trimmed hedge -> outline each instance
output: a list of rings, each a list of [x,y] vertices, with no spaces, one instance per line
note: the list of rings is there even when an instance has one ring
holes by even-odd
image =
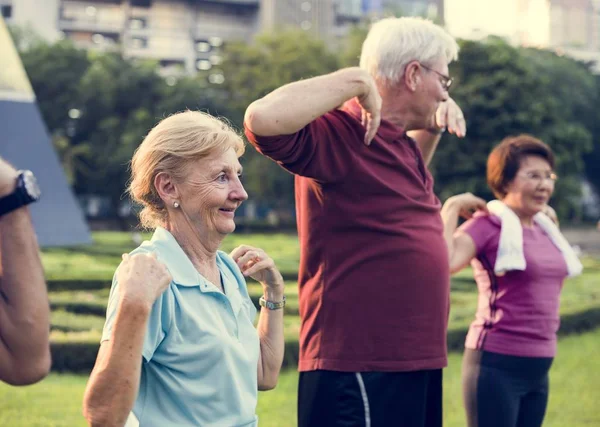
[[[52,362],[52,371],[63,372],[88,373],[93,368],[100,343],[96,342],[51,342]],[[600,327],[600,306],[580,312],[563,316],[561,320],[560,336],[580,333]],[[467,333],[467,328],[448,330],[448,349],[452,352],[462,352],[464,348],[464,340]],[[285,368],[298,366],[299,340],[288,340],[285,344],[285,354],[283,364]]]
[[[67,301],[57,301],[49,303],[52,310],[64,310],[72,313],[81,314],[101,316],[106,316],[107,302],[102,303],[96,302],[74,301],[73,302]],[[296,316],[299,315],[299,310],[297,304],[288,304],[284,309],[286,315],[292,315]],[[260,296],[258,295],[250,295],[250,297],[257,310],[260,310],[259,300]]]
[[[56,291],[71,291],[94,290],[110,288],[111,286],[112,277],[107,279],[68,279],[64,280],[60,279],[48,279],[47,282],[48,292]]]
[[[89,374],[94,366],[99,347],[99,342],[52,342],[50,346],[52,358],[52,371],[63,372],[84,373]]]
[[[107,303],[85,302],[73,302],[62,301],[58,302],[51,302],[50,307],[52,311],[58,310],[62,310],[77,314],[93,315],[100,316],[104,317],[106,315]]]
[[[57,372],[65,372],[87,374],[91,372],[95,363],[100,343],[96,342],[51,342],[52,366],[52,371]],[[298,340],[285,342],[285,350],[283,364],[283,368],[289,368],[296,367],[298,363],[299,345]]]
[[[47,279],[48,292],[57,291],[74,291],[91,290],[108,289],[111,287],[112,277],[105,279]],[[297,273],[291,272],[282,272],[283,279],[296,284],[298,276]]]

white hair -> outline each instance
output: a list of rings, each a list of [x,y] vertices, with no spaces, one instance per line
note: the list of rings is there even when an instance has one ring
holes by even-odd
[[[360,61],[360,67],[365,70],[377,81],[389,85],[397,84],[404,74],[407,64],[416,60],[427,66],[432,66],[435,61],[442,59],[448,64],[458,58],[459,47],[456,41],[444,29],[425,19],[416,17],[403,17],[401,18],[389,18],[383,19],[373,24],[363,44]]]

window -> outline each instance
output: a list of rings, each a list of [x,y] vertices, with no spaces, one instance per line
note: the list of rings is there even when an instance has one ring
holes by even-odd
[[[205,71],[210,70],[212,67],[212,65],[210,61],[205,59],[201,59],[196,62],[196,66],[198,70]]]
[[[131,18],[129,22],[129,27],[133,30],[138,30],[143,29],[147,27],[147,19],[143,17],[134,17],[136,18]]]
[[[12,5],[2,5],[0,8],[2,16],[5,18],[11,18],[12,16]]]
[[[148,44],[148,42],[147,38],[143,37],[133,37],[132,39],[131,37],[130,45],[132,48],[141,49],[147,48]]]
[[[196,42],[196,48],[197,52],[203,53],[207,53],[211,51],[212,46],[211,45],[208,41],[202,40],[200,40]]]
[[[131,0],[131,6],[138,7],[143,7],[147,8],[151,7],[152,0]]]

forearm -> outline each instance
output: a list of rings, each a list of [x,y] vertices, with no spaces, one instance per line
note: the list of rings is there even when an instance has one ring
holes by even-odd
[[[338,107],[348,100],[365,93],[369,89],[368,80],[370,78],[366,72],[357,67],[339,70],[333,73],[296,82],[285,85],[251,104],[246,111],[245,122],[247,127],[254,133],[261,136],[289,135],[298,131],[317,118]]]
[[[0,256],[1,260],[0,289],[0,378],[12,383],[24,384],[36,381],[46,375],[50,367],[49,334],[49,306],[45,279],[39,253],[39,249],[28,209],[21,208],[0,217]]]
[[[446,243],[448,251],[449,261],[451,265],[454,253],[454,235],[456,231],[458,224],[459,214],[459,210],[457,206],[452,202],[452,199],[448,199],[442,208],[441,213],[442,220],[444,228],[444,239]]]
[[[123,426],[133,406],[138,393],[141,370],[143,345],[148,320],[151,308],[137,303],[130,303],[121,299],[110,340],[105,342],[106,348],[100,350],[103,354],[98,359],[90,378],[84,397],[84,414],[91,426]]]
[[[426,166],[429,165],[437,148],[439,142],[441,138],[441,134],[436,134],[432,133],[427,130],[416,130],[408,132],[408,135],[413,138],[419,147]]]
[[[261,310],[257,327],[260,343],[260,355],[258,372],[259,376],[258,381],[258,386],[260,390],[266,390],[274,388],[276,384],[282,364],[284,355],[284,344],[283,321],[284,309],[272,310],[263,307]],[[281,290],[274,290],[266,289],[264,295],[265,299],[269,301],[278,302],[283,300],[283,286]]]

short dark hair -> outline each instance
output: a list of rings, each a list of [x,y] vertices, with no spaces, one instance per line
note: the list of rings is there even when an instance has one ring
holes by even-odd
[[[507,194],[505,188],[515,177],[521,165],[522,159],[527,156],[539,156],[546,160],[554,170],[555,162],[554,155],[550,147],[540,140],[528,134],[520,134],[522,135],[508,137],[504,139],[493,149],[488,158],[487,165],[487,184],[498,199],[503,199]]]

